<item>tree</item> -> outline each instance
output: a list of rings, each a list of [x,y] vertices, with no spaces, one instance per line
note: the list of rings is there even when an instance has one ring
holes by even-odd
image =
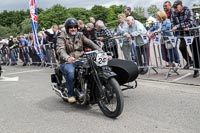
[[[117,15],[123,12],[123,9],[126,7],[122,5],[113,5],[109,7],[115,12],[116,16]]]
[[[150,6],[149,6],[147,10],[149,15],[152,16],[156,17],[155,16],[156,12],[159,11],[158,7],[156,5],[152,5]]]
[[[50,8],[45,11],[43,11],[39,14],[38,25],[39,25],[38,29],[40,30],[44,27],[45,28],[49,28],[54,24],[63,24],[65,21],[67,17],[71,16],[67,11],[67,9],[65,7],[58,4]]]
[[[43,28],[49,28],[54,24],[64,24],[65,20],[70,17],[74,17],[74,18],[82,20],[86,23],[89,21],[89,17],[95,17],[96,20],[100,20],[104,21],[106,25],[110,28],[112,28],[119,24],[117,17],[118,14],[122,13],[125,6],[121,5],[113,5],[108,8],[105,7],[100,5],[96,5],[91,8],[93,9],[88,10],[84,8],[67,8],[61,5],[57,4],[51,7],[52,8],[46,9],[38,8],[38,12],[39,16],[38,17],[38,31],[39,31]],[[0,28],[1,34],[0,32],[1,37],[8,37],[11,35],[15,36],[19,34],[26,33],[28,33],[32,31],[31,27],[30,18],[30,10],[10,11],[4,10],[4,11],[0,13]],[[133,17],[134,16],[140,21],[144,23],[147,20],[144,16],[144,9],[141,7],[136,7],[133,13]]]
[[[138,15],[143,16],[145,15],[145,11],[144,7],[138,7],[140,6],[136,7],[135,7],[133,12],[137,13]]]
[[[9,30],[11,29],[7,27],[5,27],[0,25],[0,29],[1,33],[0,31],[0,37],[7,38],[10,36]]]
[[[107,17],[108,9],[106,7],[98,5],[96,5],[92,7],[91,12],[92,12],[94,17],[95,17],[96,20],[104,20],[102,21],[107,22],[105,21]]]
[[[88,10],[87,10],[84,8],[70,8],[66,11],[70,14],[70,17],[73,17],[79,20],[79,19],[85,22],[88,22],[89,21],[89,17],[91,17],[92,13]]]
[[[9,30],[9,34],[15,37],[16,36],[20,33],[20,31],[19,27],[15,24],[14,23],[10,26]]]
[[[31,22],[30,18],[26,18],[21,24],[21,30],[20,28],[21,31],[19,32],[23,34],[32,32],[32,29]]]
[[[114,20],[117,19],[117,15],[115,13],[112,8],[109,8],[107,14],[106,22],[109,22]]]
[[[8,27],[12,25],[13,23],[17,25],[18,26],[20,26],[20,24],[25,18],[29,17],[28,9],[27,11],[20,10],[22,11],[9,11],[9,12],[5,10],[5,12],[4,10],[1,14],[0,12],[0,19],[1,17],[0,21],[0,25]]]

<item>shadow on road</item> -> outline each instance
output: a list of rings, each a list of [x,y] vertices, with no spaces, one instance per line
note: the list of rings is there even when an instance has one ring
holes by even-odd
[[[66,113],[66,114],[74,112],[78,113],[95,117],[97,117],[105,119],[110,119],[103,115],[103,114],[100,110],[97,104],[93,105],[87,105],[89,106],[85,105],[75,104],[76,103],[72,104],[68,103],[64,101],[60,98],[56,96],[53,96],[49,97],[44,98],[46,99],[40,100],[37,104],[37,106],[41,109],[46,111],[47,112],[56,112],[60,111]]]

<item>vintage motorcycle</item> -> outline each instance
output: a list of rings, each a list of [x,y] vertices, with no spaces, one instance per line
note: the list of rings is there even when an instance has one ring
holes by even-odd
[[[108,65],[108,57],[107,53],[104,53],[96,51],[91,51],[89,52],[85,52],[85,54],[76,62],[77,64],[75,68],[75,70],[74,91],[76,95],[77,103],[84,105],[94,104],[98,104],[98,105],[105,116],[112,118],[116,118],[117,117],[122,113],[124,106],[124,100],[122,92],[120,85],[124,84],[127,81],[123,81],[124,79],[119,82],[118,83],[119,78],[117,74],[116,73],[112,71],[112,69],[116,71],[116,72],[120,72],[121,71],[114,66],[112,61],[111,60],[110,65],[114,67],[113,68]],[[55,73],[51,75],[52,88],[56,93],[58,95],[65,101],[67,101],[67,97],[64,95],[65,87],[65,80],[59,68],[55,68]],[[131,79],[129,76],[129,81],[134,80],[137,78],[138,73],[137,71]],[[121,74],[125,75],[124,74],[124,71],[122,69]]]

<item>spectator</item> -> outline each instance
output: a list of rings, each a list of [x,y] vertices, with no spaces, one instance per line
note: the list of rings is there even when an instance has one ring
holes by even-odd
[[[132,16],[131,11],[131,7],[125,7],[124,12],[126,16],[126,17],[131,16]]]
[[[93,23],[88,23],[87,25],[88,39],[92,40],[94,43],[96,39],[96,34]],[[91,51],[91,48],[84,46],[84,51],[86,52]]]
[[[57,37],[60,33],[58,27],[59,26],[55,24],[51,27],[52,28],[43,32],[47,35],[47,41],[51,44],[51,48],[56,49],[56,45]]]
[[[135,19],[131,16],[128,16],[127,19],[127,24],[129,25],[128,29],[128,33],[124,33],[125,36],[129,39],[134,38],[136,43],[136,54],[138,67],[139,65],[141,68],[139,70],[141,74],[146,74],[148,71],[149,58],[148,57],[148,46],[143,40],[143,36],[146,35],[147,31],[141,22],[140,22],[136,20],[133,20]]]
[[[105,26],[103,21],[99,20],[96,23],[96,32],[97,40],[98,40],[104,43],[103,47],[102,48],[104,51],[110,53],[114,58],[118,58],[117,48],[117,44],[116,46],[114,40],[110,40],[110,38],[114,37],[113,36],[110,30],[106,27]]]
[[[85,26],[83,21],[82,20],[78,20],[78,31],[83,33],[83,35],[85,35],[88,39],[88,35],[87,28]]]
[[[55,53],[56,48],[57,36],[61,35],[60,34],[60,32],[58,28],[58,25],[55,24],[51,27],[52,28],[43,32],[48,36],[46,37],[47,41],[50,45],[46,45],[46,50],[47,54],[46,52],[48,58],[47,61],[47,63],[54,63],[55,65],[57,56]],[[50,64],[46,64],[49,66],[50,66]]]
[[[92,23],[94,26],[95,28],[96,22],[96,21],[94,17],[90,17],[89,19],[90,23]]]
[[[118,19],[120,23],[117,28],[116,31],[116,35],[120,35],[120,36],[124,34],[126,32],[128,32],[128,25],[126,21],[126,17],[125,14],[119,14],[118,17]],[[130,56],[131,52],[132,38],[131,39],[125,38],[120,40],[122,43],[122,49],[124,56],[125,59],[127,60],[131,60],[131,54]]]
[[[18,58],[17,53],[15,49],[18,47],[18,43],[17,38],[13,38],[13,36],[10,36],[9,42],[7,43],[9,43],[8,46],[10,50],[11,66],[12,65],[17,65],[17,56]]]
[[[96,33],[94,27],[95,26],[91,23],[87,23],[87,26],[88,38],[94,42],[95,42],[96,38]]]
[[[160,23],[158,19],[157,18],[156,23],[155,21],[149,29],[148,28],[147,35],[150,40],[153,39],[155,39],[156,35],[160,35],[161,34],[157,32],[160,31],[161,31],[161,21]],[[166,60],[167,65],[166,63],[166,67],[169,67],[169,59],[167,55],[168,55],[165,43],[164,42],[163,38],[162,36],[160,42],[161,43],[160,47],[161,45],[161,50],[162,58],[165,62]]]
[[[18,37],[20,52],[20,59],[24,62],[23,65],[24,66],[28,65],[26,64],[29,63],[30,63],[29,49],[28,48],[29,44],[28,40],[25,39],[24,36],[19,36],[21,37]]]
[[[134,41],[132,41],[131,55],[133,61],[137,60],[136,59],[136,43],[135,45]],[[133,20],[136,20],[136,17],[132,15],[131,7],[125,7],[124,10],[124,15],[125,13],[126,17],[131,16],[135,19]]]
[[[59,31],[61,32],[65,32],[65,29],[64,25],[59,25]]]
[[[43,33],[41,32],[39,32],[38,35],[39,46],[44,56],[44,60],[47,61],[46,52],[45,45],[46,47],[47,42],[45,37]],[[34,59],[37,63],[38,61],[38,65],[41,65],[41,61],[43,61],[41,59],[37,54],[35,50],[34,51],[35,55],[34,53]]]
[[[162,34],[166,49],[167,49],[167,56],[169,61],[168,64],[169,62],[169,67],[175,67],[175,66],[174,62],[178,63],[178,66],[180,66],[180,60],[177,48],[177,46],[173,47],[173,46],[168,37],[166,36],[173,36],[173,32],[169,31],[171,30],[171,23],[169,19],[167,19],[167,16],[165,12],[161,10],[157,12],[156,15],[157,20],[159,20],[159,21],[162,25],[161,24],[161,29],[156,31],[157,32]]]
[[[188,30],[196,25],[195,24],[194,17],[192,12],[188,7],[184,6],[183,7],[182,1],[178,0],[176,0],[173,5],[173,7],[175,11],[173,12],[171,22],[172,20],[172,31],[176,33],[174,34],[177,36],[185,36],[190,35]],[[182,68],[187,69],[189,69],[190,66],[193,66],[193,62],[192,59],[188,53],[187,48],[187,46],[184,38],[181,38],[180,40],[180,44],[179,48],[183,57],[186,61],[188,63]],[[194,60],[195,60],[195,66],[198,67],[200,66],[197,64],[199,62],[197,58],[199,57],[197,56],[193,56]],[[197,77],[199,76],[199,72],[198,70],[194,70],[194,74],[193,77]],[[198,55],[197,51],[194,50],[192,51],[193,55]],[[192,47],[195,47],[194,44],[192,44],[191,48]],[[196,43],[194,40],[193,43],[194,43]]]
[[[1,52],[2,56],[1,54],[2,57],[3,65],[9,65],[10,63],[9,58],[9,54],[8,41],[7,39],[2,39],[0,42],[1,49],[2,53]]]
[[[125,13],[126,17],[131,16],[135,19],[133,20],[136,20],[135,16],[132,15],[131,7],[125,7],[124,10],[124,15]]]
[[[163,5],[163,8],[166,14],[168,19],[170,19],[171,22],[172,17],[173,9],[172,11],[171,2],[169,1],[165,1]]]

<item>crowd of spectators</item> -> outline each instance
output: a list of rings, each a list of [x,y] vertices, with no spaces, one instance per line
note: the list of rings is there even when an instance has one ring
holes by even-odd
[[[193,77],[195,78],[199,76],[200,61],[200,43],[199,38],[199,34],[198,30],[190,31],[189,28],[197,27],[192,11],[187,7],[183,5],[182,1],[176,0],[172,6],[170,1],[163,2],[163,10],[159,10],[155,15],[155,18],[151,17],[148,22],[148,26],[142,23],[136,18],[131,13],[131,8],[127,7],[123,10],[121,14],[118,14],[119,25],[115,29],[113,33],[109,28],[105,26],[103,20],[97,20],[97,22],[93,16],[89,18],[89,23],[85,24],[82,20],[78,20],[78,31],[94,42],[106,52],[110,54],[115,58],[122,58],[128,60],[132,60],[136,62],[138,66],[142,66],[139,69],[141,74],[146,74],[148,71],[150,51],[149,48],[149,41],[145,41],[144,36],[149,40],[160,34],[162,36],[160,40],[160,47],[162,58],[166,63],[166,67],[181,67],[181,63],[180,56],[178,50],[178,45],[181,55],[186,62],[185,66],[183,66],[183,69],[188,69],[193,66],[194,70],[194,74]],[[23,62],[23,66],[30,65],[40,65],[44,62],[47,66],[52,64],[56,65],[57,59],[56,52],[56,46],[57,36],[59,36],[61,32],[65,32],[65,29],[63,25],[53,25],[50,29],[46,30],[44,29],[38,33],[39,43],[41,50],[45,57],[41,60],[37,54],[34,47],[33,43],[32,34],[27,34],[15,37],[11,36],[8,40],[2,40],[1,38],[0,45],[1,49],[0,52],[1,60],[4,65],[16,65],[19,59]],[[191,56],[188,52],[188,46],[185,41],[184,36],[191,36],[191,35],[195,36],[193,43],[189,47],[192,53]],[[170,42],[169,37],[174,36],[179,37],[179,38],[175,46]],[[117,41],[111,38],[115,36],[123,36]],[[86,47],[84,51],[89,51],[90,49]]]

